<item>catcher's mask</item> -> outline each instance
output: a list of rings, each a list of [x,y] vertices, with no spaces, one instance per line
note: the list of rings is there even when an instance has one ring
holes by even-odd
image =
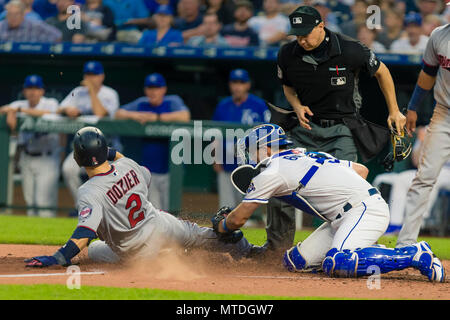
[[[260,149],[265,147],[278,148],[281,146],[287,146],[293,143],[287,139],[285,132],[280,126],[268,123],[270,124],[265,124],[259,125],[251,129],[250,133],[238,140],[236,144],[236,155],[239,165],[248,164],[255,165],[258,163],[257,154]]]
[[[94,167],[99,165],[103,163],[107,160],[108,148],[106,140],[102,132],[98,128],[92,127],[84,127],[78,131],[75,135],[73,142],[74,148],[74,158],[77,163],[81,167]]]
[[[391,134],[392,152],[388,154],[384,160],[384,164],[386,171],[393,171],[393,166],[395,161],[402,161],[406,159],[410,154],[412,150],[412,144],[410,139],[405,135],[406,129],[405,129],[400,134],[395,128],[391,128]]]

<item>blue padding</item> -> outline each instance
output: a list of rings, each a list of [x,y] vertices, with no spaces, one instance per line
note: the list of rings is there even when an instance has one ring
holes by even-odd
[[[329,221],[326,218],[319,213],[305,200],[298,196],[298,195],[295,191],[288,195],[276,197],[278,199],[306,213],[311,215],[316,216],[325,221]]]
[[[90,240],[97,238],[97,234],[92,230],[88,228],[84,227],[80,226],[82,227],[77,227],[72,236],[71,237],[71,238],[76,239],[88,238]]]

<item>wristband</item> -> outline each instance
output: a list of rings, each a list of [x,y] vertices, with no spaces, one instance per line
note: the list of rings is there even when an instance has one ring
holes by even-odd
[[[426,90],[422,88],[418,85],[416,85],[412,96],[409,102],[408,106],[408,110],[416,111],[418,107],[425,97],[426,97],[430,90]]]
[[[225,232],[229,232],[231,231],[227,228],[226,223],[226,218],[224,218],[222,223],[223,229]]]
[[[80,250],[76,244],[71,240],[70,240],[54,254],[53,257],[55,257],[59,264],[64,266],[72,264],[71,263],[71,259],[77,255],[80,251]]]

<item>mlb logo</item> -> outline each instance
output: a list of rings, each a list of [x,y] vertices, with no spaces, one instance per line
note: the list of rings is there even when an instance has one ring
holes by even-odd
[[[302,24],[302,17],[294,17],[292,22],[294,23],[292,24]]]
[[[331,80],[331,85],[334,86],[341,86],[346,84],[346,77],[332,77]]]

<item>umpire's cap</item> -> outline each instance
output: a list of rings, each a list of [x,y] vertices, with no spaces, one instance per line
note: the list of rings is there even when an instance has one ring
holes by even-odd
[[[300,6],[289,15],[289,17],[291,28],[288,34],[298,36],[305,36],[309,34],[314,28],[322,22],[321,14],[314,8],[310,6]]]
[[[84,127],[78,131],[75,135],[73,142],[74,148],[74,158],[77,163],[81,167],[94,167],[99,165],[103,163],[107,160],[108,148],[106,140],[102,132],[98,128],[92,127]]]

